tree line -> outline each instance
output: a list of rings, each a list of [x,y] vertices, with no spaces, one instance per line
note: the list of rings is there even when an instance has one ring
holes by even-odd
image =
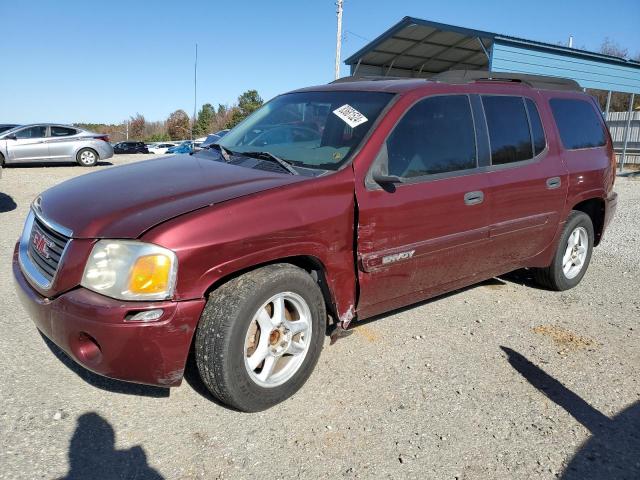
[[[202,137],[220,130],[232,128],[265,103],[256,90],[247,90],[238,97],[237,103],[231,106],[220,104],[216,108],[210,103],[203,104],[195,118],[191,118],[184,110],[179,109],[171,113],[165,121],[147,121],[143,115],[138,113],[122,124],[78,123],[73,125],[93,131],[109,135],[111,141],[119,141],[123,140],[160,141],[179,140]]]

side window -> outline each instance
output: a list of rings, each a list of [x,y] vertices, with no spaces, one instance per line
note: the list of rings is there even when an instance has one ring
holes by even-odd
[[[30,127],[16,132],[16,139],[44,138],[46,134],[46,126],[36,126]]]
[[[50,136],[53,137],[58,137],[75,135],[78,132],[74,129],[73,129],[65,127],[55,126],[51,126],[50,129]]]
[[[498,165],[521,161],[533,158],[531,135],[522,97],[504,96],[483,96],[482,99],[486,117],[490,141],[492,165]]]
[[[387,140],[388,164],[389,174],[402,177],[414,177],[469,169],[477,167],[477,160],[474,125],[469,100],[466,94],[426,98],[415,105],[404,115]]]
[[[533,100],[527,98],[525,101],[530,123],[534,149],[534,155],[540,154],[546,147],[546,141],[543,126],[536,106]]]
[[[573,149],[592,148],[603,146],[606,142],[606,136],[603,127],[601,117],[596,111],[591,103],[587,101],[574,99],[563,99],[558,98],[549,100],[555,121],[558,127],[561,139],[564,148],[569,150]]]

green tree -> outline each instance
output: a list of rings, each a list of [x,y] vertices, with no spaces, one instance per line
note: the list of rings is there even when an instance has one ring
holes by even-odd
[[[225,126],[228,128],[232,128],[264,104],[262,99],[256,90],[248,90],[238,97],[238,101],[237,106],[232,109],[231,117]]]
[[[166,128],[168,134],[172,140],[188,139],[191,130],[189,117],[184,110],[179,109],[170,114],[166,122]]]
[[[196,122],[193,131],[194,137],[198,137],[206,135],[211,133],[211,126],[214,120],[216,113],[215,108],[209,103],[205,103],[202,107],[198,113]]]

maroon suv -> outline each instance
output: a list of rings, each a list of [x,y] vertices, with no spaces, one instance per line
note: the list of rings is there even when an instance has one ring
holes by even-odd
[[[303,385],[317,362],[330,321],[344,330],[354,318],[363,319],[523,267],[532,269],[542,285],[557,291],[578,285],[615,209],[615,161],[611,140],[596,103],[572,82],[539,78],[481,78],[478,74],[441,81],[410,80],[346,81],[299,90],[276,97],[203,153],[148,161],[112,168],[75,178],[44,192],[33,204],[14,254],[13,270],[21,298],[39,330],[85,367],[108,377],[161,386],[179,386],[191,346],[203,382],[220,401],[245,411],[263,410],[288,397]]]

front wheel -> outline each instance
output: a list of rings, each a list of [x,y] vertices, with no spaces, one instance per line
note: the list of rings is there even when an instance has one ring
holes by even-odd
[[[84,167],[92,167],[97,165],[98,159],[98,154],[93,150],[88,148],[84,148],[79,151],[76,157],[78,164]]]
[[[222,402],[239,410],[249,412],[264,410],[290,397],[306,382],[316,364],[323,346],[326,323],[325,302],[319,287],[307,272],[290,264],[277,264],[263,267],[234,279],[223,285],[210,294],[196,333],[195,348],[196,361],[201,378],[212,394]]]
[[[535,270],[534,274],[539,284],[550,289],[560,291],[572,288],[578,284],[585,274],[591,258],[594,241],[594,230],[592,222],[589,216],[583,212],[577,211],[572,211],[568,218],[561,235],[551,265],[545,268]]]

